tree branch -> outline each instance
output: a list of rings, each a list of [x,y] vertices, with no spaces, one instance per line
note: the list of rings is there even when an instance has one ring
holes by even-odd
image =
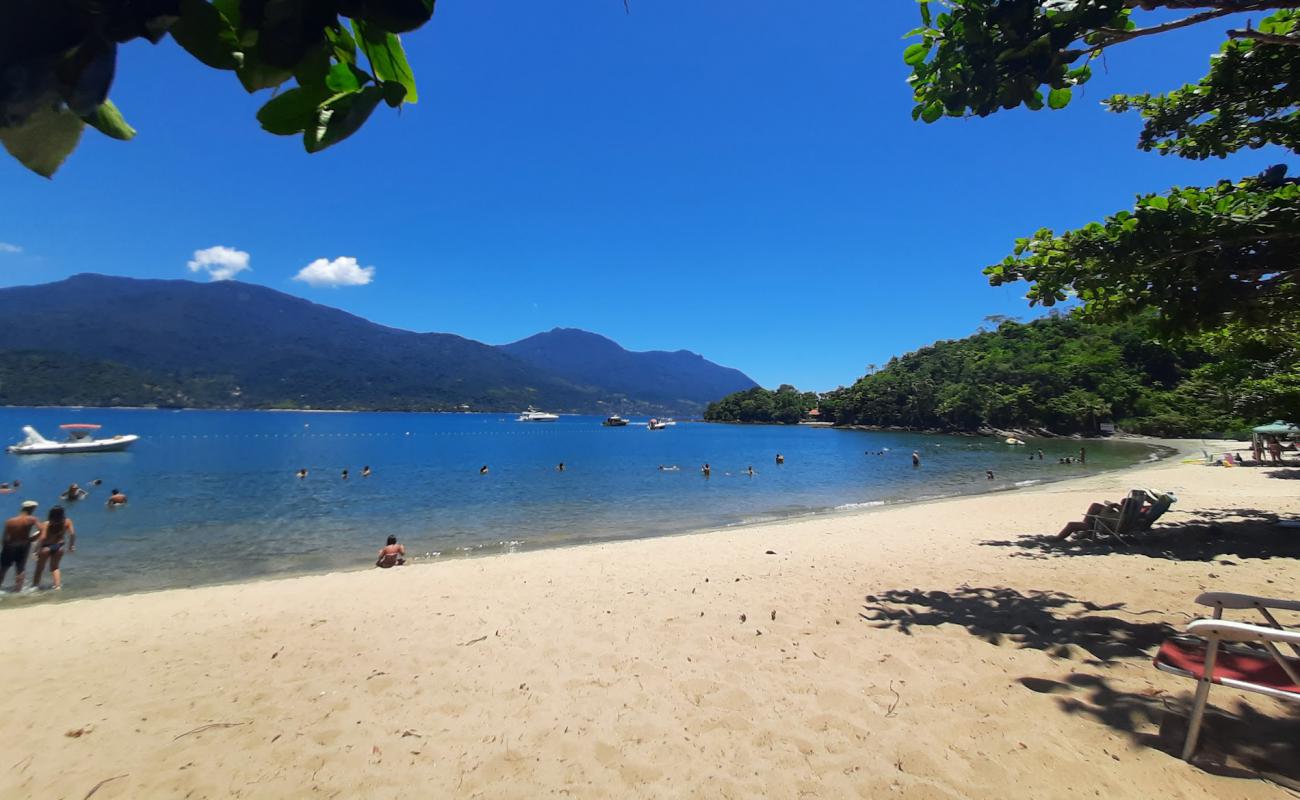
[[[1121,30],[1110,28],[1098,28],[1096,32],[1107,36],[1109,40],[1106,44],[1114,44],[1143,36],[1161,33],[1189,26],[1237,12],[1233,9],[1215,9],[1191,15],[1184,18],[1149,27],[1130,30]]]
[[[1300,0],[1129,0],[1126,4],[1128,8],[1140,8],[1146,11],[1165,9],[1170,10],[1183,10],[1203,8],[1220,9],[1230,13],[1296,8],[1300,8]]]
[[[1294,36],[1265,33],[1250,28],[1245,29],[1231,29],[1226,32],[1230,39],[1251,39],[1262,43],[1287,46],[1300,46],[1300,36]]]

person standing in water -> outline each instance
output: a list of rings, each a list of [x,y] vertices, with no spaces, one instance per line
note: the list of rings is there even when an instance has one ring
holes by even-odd
[[[556,472],[565,472],[565,463],[560,461],[556,468]]]
[[[343,468],[341,475],[341,480],[348,480],[349,476],[349,469]]]
[[[308,470],[306,468],[302,468],[296,473],[296,477],[301,480],[306,478],[308,474]]]
[[[994,480],[995,478],[994,474],[992,470],[986,470],[986,478],[989,480]]]
[[[41,523],[33,514],[39,504],[35,501],[30,500],[22,502],[19,514],[5,521],[3,531],[3,540],[0,544],[0,584],[11,565],[16,570],[14,589],[15,593],[22,590],[26,574],[26,565],[30,550],[31,540],[40,535]],[[32,528],[36,528],[37,533],[33,535]]]
[[[754,469],[751,464],[749,467],[748,465],[747,473],[749,477],[754,477],[755,473]]]
[[[785,460],[783,454],[777,453],[775,458],[775,462],[777,465],[781,465],[785,463]]]
[[[920,456],[918,451],[914,450],[911,455],[913,467],[920,467]]]
[[[50,510],[41,535],[36,546],[38,559],[32,585],[38,589],[46,564],[49,563],[53,590],[61,590],[61,573],[60,566],[66,546],[67,553],[75,552],[76,533],[72,520],[66,516],[65,510],[60,506],[54,506]]]
[[[1040,461],[1044,459],[1044,452],[1042,449],[1038,449],[1037,453],[1037,457]]]
[[[702,475],[707,478],[710,477],[711,472],[711,468],[708,462],[702,466],[701,471]]]
[[[485,464],[480,468],[479,473],[481,475],[487,475],[489,472],[489,467]]]
[[[1079,460],[1078,458],[1080,464],[1086,464],[1086,452],[1085,448],[1081,447],[1079,453]]]
[[[371,469],[368,465],[364,465],[361,474],[362,478],[370,477],[372,473]]]
[[[111,508],[115,508],[123,506],[128,502],[127,496],[118,488],[112,489],[110,497],[107,502],[107,506]]]
[[[82,499],[87,496],[87,492],[75,483],[72,483],[59,497],[65,501],[74,502]]]

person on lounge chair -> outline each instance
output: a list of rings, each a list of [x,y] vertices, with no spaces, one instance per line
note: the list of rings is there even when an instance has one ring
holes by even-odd
[[[1082,520],[1075,520],[1067,523],[1055,538],[1059,540],[1066,540],[1072,535],[1096,530],[1097,520],[1108,520],[1112,525],[1119,519],[1122,508],[1121,503],[1091,503]],[[1130,497],[1136,499],[1140,498],[1141,505],[1136,516],[1136,524],[1139,529],[1146,529],[1177,500],[1171,493],[1157,493],[1148,489],[1134,490]]]

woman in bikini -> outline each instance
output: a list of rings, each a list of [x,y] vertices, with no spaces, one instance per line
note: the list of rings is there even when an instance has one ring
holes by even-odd
[[[376,566],[382,568],[390,568],[396,566],[400,566],[405,564],[405,550],[404,546],[398,543],[395,535],[388,536],[386,545],[380,549],[377,557]]]
[[[75,552],[75,528],[72,520],[66,516],[65,510],[60,506],[55,506],[50,509],[43,532],[37,543],[37,553],[38,559],[32,586],[39,587],[41,577],[48,561],[54,590],[61,590],[61,574],[60,565],[65,552]]]

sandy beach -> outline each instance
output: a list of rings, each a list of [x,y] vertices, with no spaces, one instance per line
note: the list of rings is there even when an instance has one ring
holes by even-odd
[[[1196,593],[1211,589],[1300,598],[1300,531],[1272,526],[1278,517],[1300,518],[1299,468],[1210,468],[1171,461],[1032,489],[697,534],[366,571],[1,609],[0,732],[5,743],[0,795],[6,798],[403,797],[1088,797],[1260,798],[1293,796],[1284,784],[1300,787],[1300,714],[1297,708],[1221,687],[1212,692],[1200,767],[1177,760],[1193,684],[1155,671],[1149,657],[1161,640],[1197,615]],[[1134,485],[1173,490],[1180,500],[1145,543],[1132,547],[1048,544],[1042,540],[1097,499],[1118,499]]]

